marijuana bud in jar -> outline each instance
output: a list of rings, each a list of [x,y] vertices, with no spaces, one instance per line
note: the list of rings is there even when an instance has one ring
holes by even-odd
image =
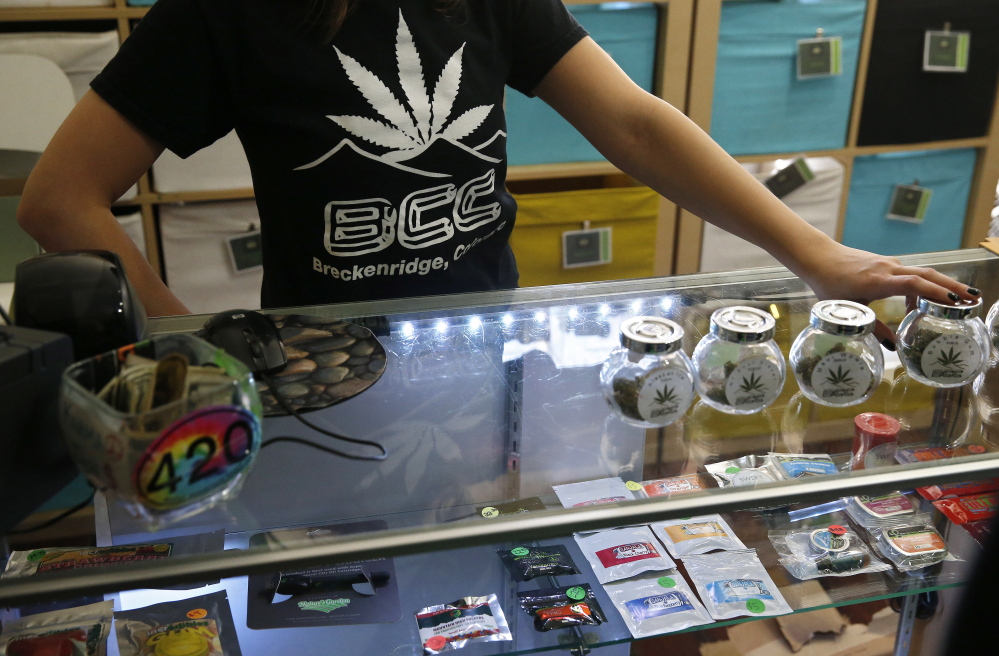
[[[955,306],[940,304],[921,297],[917,300],[917,307],[904,318],[897,331],[897,346],[907,373],[914,379],[926,385],[941,388],[959,387],[975,379],[986,367],[991,343],[985,326],[978,314],[983,303],[980,299]]]
[[[769,313],[752,307],[734,306],[715,311],[711,316],[709,333],[697,345],[692,358],[696,373],[695,380],[698,392],[706,404],[720,411],[732,414],[749,414],[757,412],[770,405],[781,392],[785,378],[784,358],[773,338],[775,331],[775,320]]]
[[[836,407],[852,406],[863,402],[873,394],[881,380],[884,364],[880,346],[872,334],[876,316],[870,308],[855,302],[838,300],[816,302],[811,311],[810,326],[799,334],[792,346],[789,359],[800,389],[805,396],[819,404]]]
[[[666,319],[655,317],[632,317],[623,322],[620,329],[621,346],[613,350],[604,365],[600,375],[601,385],[605,398],[627,423],[647,428],[653,428],[668,425],[683,415],[691,404],[694,394],[694,378],[690,359],[681,349],[683,330],[678,324]]]

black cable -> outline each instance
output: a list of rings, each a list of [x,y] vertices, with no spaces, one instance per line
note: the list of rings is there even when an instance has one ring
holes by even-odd
[[[5,535],[21,535],[35,532],[52,526],[65,519],[89,505],[92,501],[95,495],[96,490],[92,489],[89,495],[84,501],[53,518],[36,526],[25,529],[10,531]]]
[[[0,304],[0,317],[4,320],[7,325],[14,326],[8,314],[4,308],[2,304]]]
[[[259,374],[268,385],[274,397],[282,407],[286,411],[307,426],[320,433],[329,437],[360,445],[374,447],[380,451],[382,455],[374,456],[365,456],[350,454],[328,447],[323,447],[304,439],[289,437],[282,437],[274,438],[263,443],[262,447],[281,441],[287,441],[305,444],[330,453],[354,460],[362,460],[381,461],[387,458],[388,452],[384,446],[376,442],[343,436],[318,426],[307,420],[278,393],[276,383],[267,374]]]

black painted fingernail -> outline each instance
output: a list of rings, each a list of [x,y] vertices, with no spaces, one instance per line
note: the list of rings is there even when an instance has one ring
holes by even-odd
[[[947,297],[954,302],[956,302],[960,301],[960,297],[956,293],[952,292],[948,292]]]
[[[890,340],[886,338],[881,341],[881,343],[887,350],[892,351],[896,351],[896,347],[894,343]]]
[[[967,290],[968,293],[975,296],[980,296],[982,291],[978,289],[973,287],[969,287]]]

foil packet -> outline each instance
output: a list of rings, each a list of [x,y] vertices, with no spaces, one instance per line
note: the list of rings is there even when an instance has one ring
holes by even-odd
[[[645,526],[619,528],[591,533],[581,533],[574,535],[577,544],[586,557],[599,583],[606,583],[635,576],[644,572],[675,569],[676,565],[670,557],[660,553],[661,549],[650,528]]]
[[[683,558],[687,556],[706,553],[718,550],[743,550],[747,547],[736,535],[721,515],[715,514],[689,518],[652,523],[650,528],[666,547],[672,558]]]
[[[644,481],[640,484],[642,493],[645,497],[650,498],[703,490],[707,488],[699,475],[694,474]]]
[[[944,539],[936,529],[929,514],[917,514],[885,522],[877,527],[867,529],[872,547],[879,556],[889,561],[901,572],[913,571],[935,565],[946,560],[960,560],[951,553]]]
[[[552,486],[564,508],[582,507],[634,500],[635,497],[633,493],[620,478],[606,478],[588,481]]]
[[[800,580],[806,580],[823,577],[841,577],[889,570],[892,566],[877,559],[855,531],[841,524],[832,524],[825,526],[815,526],[783,531],[769,531],[769,538],[779,557],[779,561],[791,575]]]
[[[0,641],[0,654],[8,656],[105,656],[112,625],[113,601],[105,601],[93,604],[32,615],[4,623]]]
[[[540,632],[579,626],[599,625],[607,620],[597,601],[595,594],[588,584],[581,584],[567,587],[541,589],[517,593],[519,604],[533,619],[535,629]]]
[[[887,494],[874,496],[864,495],[844,498],[845,508],[849,516],[856,524],[865,528],[873,528],[888,523],[895,523],[899,517],[916,515],[918,507],[917,500],[902,492],[892,492]]]
[[[829,475],[839,473],[837,466],[827,454],[795,454],[775,453],[771,452],[767,458],[767,464],[772,473],[776,478],[784,480],[797,479],[819,475]]]
[[[514,580],[520,582],[528,581],[541,576],[553,576],[574,575],[579,573],[566,547],[562,545],[549,545],[545,546],[518,546],[511,549],[499,549],[495,551],[510,572]]]
[[[706,464],[705,468],[715,479],[720,487],[755,485],[774,482],[778,480],[764,458],[753,455],[742,456],[742,457],[721,462]]]
[[[757,556],[755,549],[740,550],[690,556],[683,561],[689,576],[712,618],[720,620],[744,616],[754,617],[783,615],[794,611],[787,603]]]
[[[512,640],[512,635],[501,607],[495,594],[483,596],[467,596],[449,603],[422,608],[415,616],[424,653],[431,655],[462,648],[471,642],[492,642]]]
[[[692,627],[712,623],[712,619],[687,582],[679,573],[674,571],[663,575],[645,576],[608,585],[604,589],[621,615],[633,637],[640,638],[678,631]]]
[[[996,494],[988,493],[934,501],[931,503],[954,523],[959,525],[971,522],[989,519],[996,514]]]
[[[226,591],[220,591],[183,600],[167,602],[114,614],[117,639],[120,656],[162,656],[176,654],[190,654],[200,656],[242,656]]]

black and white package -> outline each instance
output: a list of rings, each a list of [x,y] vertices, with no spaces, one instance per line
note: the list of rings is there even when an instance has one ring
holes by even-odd
[[[566,547],[562,545],[532,546],[523,545],[508,549],[499,549],[495,551],[511,574],[514,580],[520,582],[528,581],[541,576],[553,576],[574,575],[579,573]]]
[[[670,557],[662,553],[650,528],[646,526],[634,526],[589,533],[576,533],[575,539],[579,547],[586,557],[599,582],[606,583],[635,576],[644,572],[675,569],[676,565]]]
[[[581,507],[634,500],[634,494],[620,478],[606,478],[588,481],[552,486],[564,508]]]
[[[830,576],[842,577],[888,570],[891,566],[874,557],[870,550],[857,533],[847,526],[838,523],[824,526],[814,526],[789,530],[769,531],[769,538],[778,554],[781,563],[796,579],[805,580]]]
[[[105,601],[98,603],[32,615],[4,623],[0,641],[0,654],[7,656],[62,655],[75,656],[105,656],[112,623],[113,601]]]
[[[683,560],[687,572],[712,618],[720,620],[744,616],[754,617],[783,615],[792,612],[792,608],[788,605],[759,559],[754,548],[741,551],[729,551],[689,556]]]
[[[534,618],[534,627],[538,632],[581,626],[602,624],[606,618],[596,599],[595,594],[587,583],[568,587],[540,589],[518,593],[518,600],[521,607]]]
[[[705,465],[705,469],[714,477],[720,487],[755,485],[774,482],[777,478],[767,464],[766,458],[753,455],[748,455],[734,459]]]
[[[933,525],[931,516],[927,514],[902,515],[893,520],[886,520],[878,526],[867,529],[871,544],[877,554],[888,560],[901,572],[916,570],[931,566],[946,560],[960,560],[950,552],[944,539]]]
[[[512,636],[504,614],[495,594],[483,596],[471,596],[462,598],[452,602],[423,608],[415,615],[424,652],[430,655],[461,648],[472,642],[491,642],[512,640]]]
[[[702,554],[717,550],[743,550],[747,548],[721,516],[714,514],[683,519],[669,520],[653,523],[651,527],[656,536],[660,539],[674,558],[683,558],[689,555]]]
[[[659,575],[646,575],[633,579],[606,585],[604,589],[626,623],[633,637],[640,638],[679,631],[687,628],[712,623],[712,619],[691,588],[677,571]]]
[[[201,656],[242,656],[226,591],[217,592],[177,601],[167,602],[114,614],[117,639],[120,656],[162,656],[166,654],[197,654]]]

